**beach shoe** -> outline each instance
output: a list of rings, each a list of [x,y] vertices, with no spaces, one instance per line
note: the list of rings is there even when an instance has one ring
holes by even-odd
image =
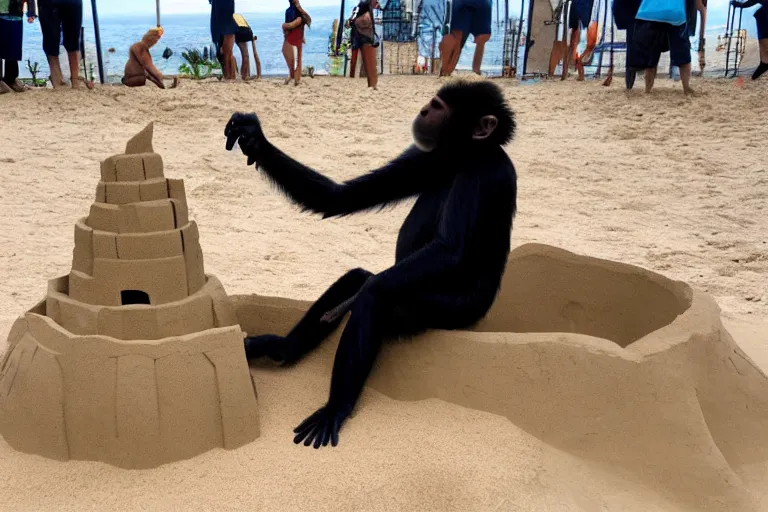
[[[4,94],[12,92],[12,89],[4,82],[0,81],[0,94]]]

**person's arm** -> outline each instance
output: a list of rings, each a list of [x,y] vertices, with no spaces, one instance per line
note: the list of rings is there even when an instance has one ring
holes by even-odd
[[[156,67],[153,62],[150,51],[146,48],[142,48],[141,52],[140,61],[147,72],[158,82],[162,83],[163,78],[163,74]]]
[[[696,7],[699,12],[701,19],[699,34],[699,41],[704,43],[705,39],[705,34],[707,14],[707,7],[704,5],[703,0],[696,0]]]
[[[297,17],[296,19],[289,23],[283,23],[281,28],[285,31],[289,31],[299,27],[302,24],[303,20],[301,17]]]

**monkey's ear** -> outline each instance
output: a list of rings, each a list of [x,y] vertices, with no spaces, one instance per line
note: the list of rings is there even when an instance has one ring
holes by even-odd
[[[498,125],[498,119],[492,115],[488,115],[482,117],[474,128],[472,138],[475,140],[484,140],[491,136]]]

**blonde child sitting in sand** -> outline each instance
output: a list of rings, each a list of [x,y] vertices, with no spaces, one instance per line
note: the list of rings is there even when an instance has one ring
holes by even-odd
[[[136,87],[145,86],[147,78],[162,89],[166,88],[163,82],[163,74],[155,67],[149,50],[159,41],[163,32],[161,27],[151,29],[143,36],[142,40],[132,45],[129,50],[129,58],[125,66],[124,75],[122,79],[123,84],[130,87]],[[178,77],[174,77],[171,88],[176,88],[179,83]]]

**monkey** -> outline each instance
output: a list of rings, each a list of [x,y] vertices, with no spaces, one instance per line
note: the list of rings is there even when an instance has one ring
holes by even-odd
[[[456,81],[443,86],[417,114],[412,124],[413,142],[403,153],[381,167],[343,183],[337,183],[283,153],[266,139],[256,114],[234,113],[225,127],[226,149],[231,151],[237,142],[249,165],[255,164],[289,199],[303,210],[329,218],[389,207],[409,198],[417,198],[398,233],[394,265],[377,274],[358,267],[341,276],[310,308],[286,336],[270,334],[245,337],[244,348],[248,361],[265,356],[282,364],[295,363],[325,340],[350,312],[334,360],[328,402],[294,428],[294,443],[314,447],[338,445],[339,431],[356,404],[384,341],[414,336],[430,329],[468,329],[484,317],[497,296],[508,258],[513,220],[516,214],[517,173],[504,148],[513,138],[516,127],[515,117],[498,86],[489,81]]]

